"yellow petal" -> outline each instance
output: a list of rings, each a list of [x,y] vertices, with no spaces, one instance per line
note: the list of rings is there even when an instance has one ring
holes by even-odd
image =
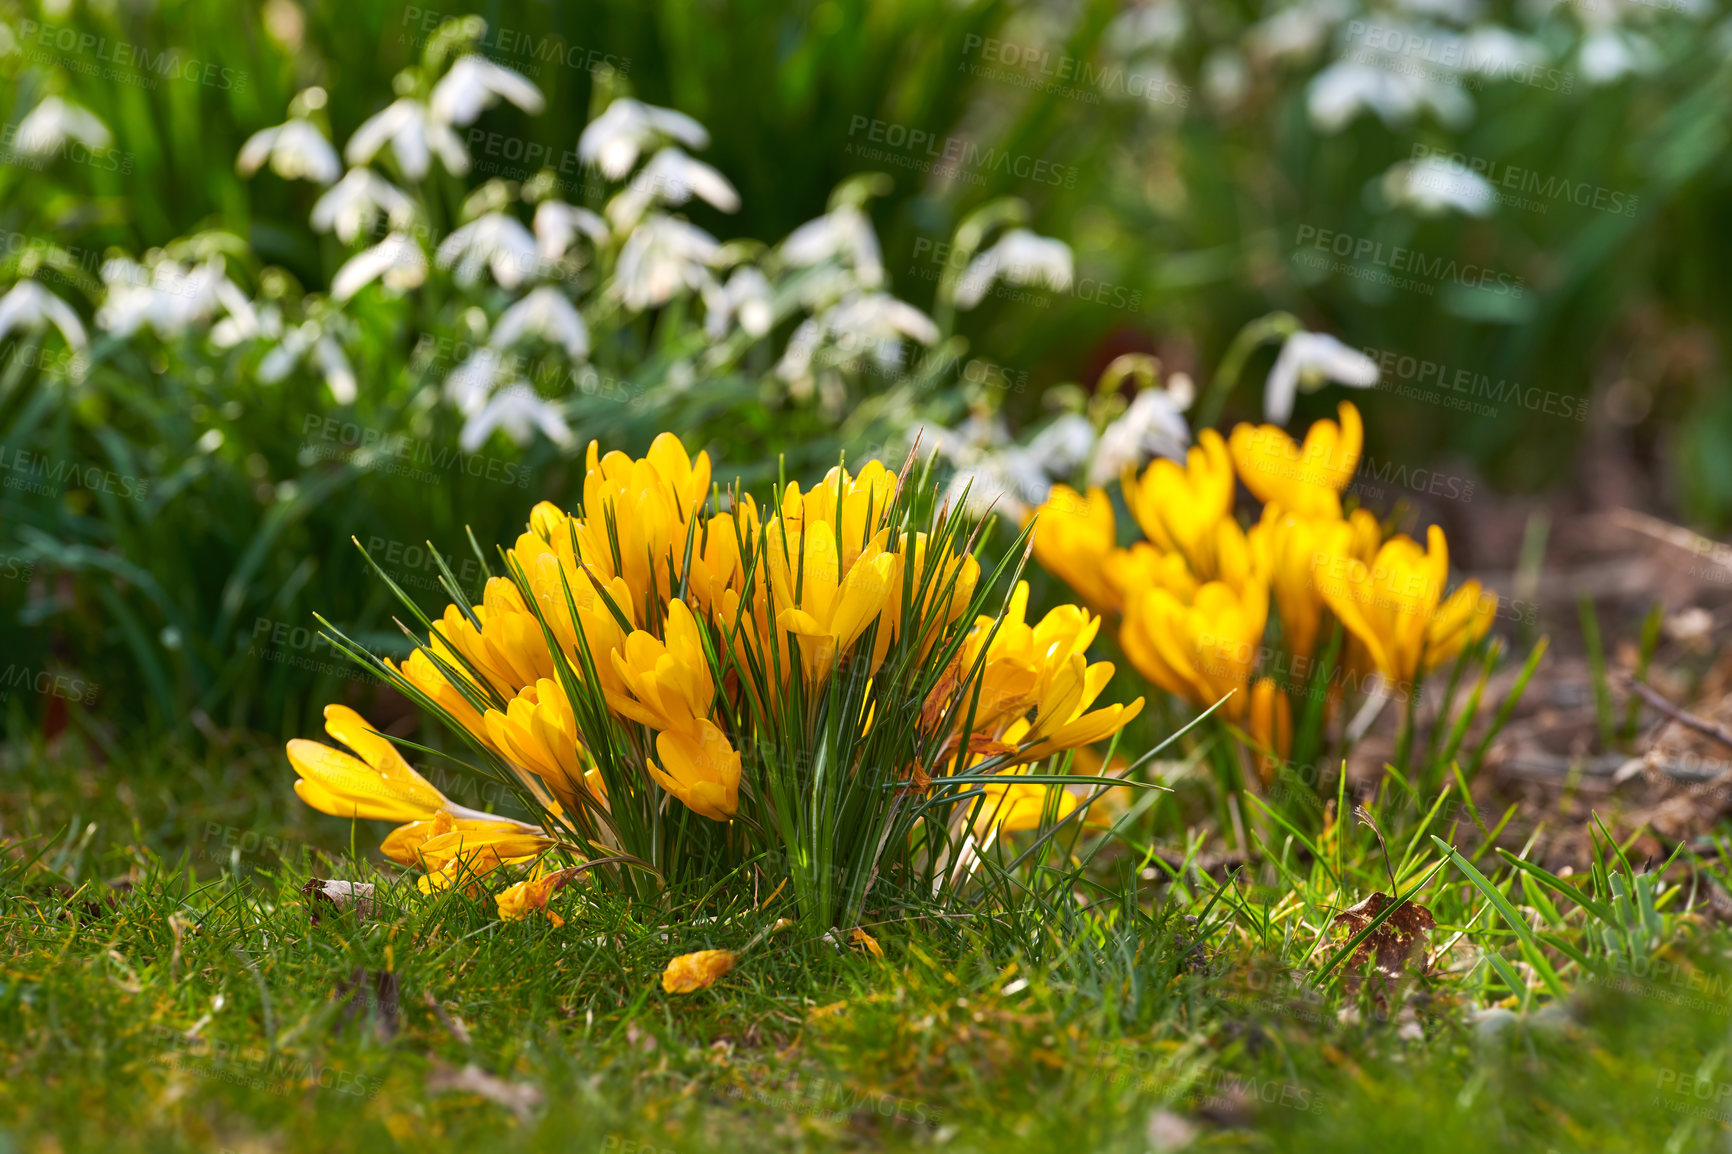
[[[737,956],[732,950],[703,950],[674,957],[666,966],[662,979],[663,990],[671,994],[692,992],[708,988],[735,967]]]

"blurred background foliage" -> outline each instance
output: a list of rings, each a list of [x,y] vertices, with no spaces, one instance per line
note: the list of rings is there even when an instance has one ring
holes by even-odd
[[[501,102],[462,131],[479,163],[465,179],[435,168],[422,190],[434,235],[460,222],[490,139],[532,141],[563,157],[611,98],[624,94],[696,117],[712,136],[702,156],[740,190],[739,213],[690,205],[689,218],[721,239],[777,240],[818,215],[848,176],[887,171],[891,183],[869,205],[892,292],[939,319],[946,338],[919,363],[913,399],[920,420],[953,426],[972,408],[999,411],[1024,438],[1119,353],[1144,350],[1205,383],[1244,324],[1277,308],[1348,342],[1586,402],[1586,422],[1506,404],[1490,417],[1390,391],[1362,397],[1373,456],[1422,466],[1447,461],[1518,493],[1571,485],[1582,452],[1613,443],[1644,468],[1654,508],[1713,530],[1732,519],[1732,391],[1727,388],[1729,209],[1732,27],[1717,6],[1593,0],[1564,4],[1253,2],[1074,3],[766,2],[347,4],[211,0],[105,3],[0,3],[0,121],[10,134],[50,94],[92,110],[114,133],[118,158],[0,164],[1,287],[35,274],[89,316],[100,297],[101,260],[228,232],[246,241],[223,259],[247,291],[325,292],[350,250],[305,224],[319,187],[235,170],[236,152],[311,85],[329,92],[322,123],[338,145],[393,99],[393,78],[418,62],[443,21],[473,12],[487,21],[486,54],[528,75],[548,100],[538,117]],[[466,526],[486,550],[516,535],[534,499],[574,500],[588,440],[640,452],[661,426],[761,482],[787,451],[791,473],[884,443],[869,398],[890,385],[867,378],[845,406],[764,385],[770,365],[746,359],[727,380],[697,380],[672,407],[572,396],[570,445],[492,437],[485,452],[524,470],[521,481],[402,477],[363,458],[308,459],[306,428],[325,419],[452,444],[461,422],[418,401],[430,378],[416,347],[428,331],[463,335],[461,302],[404,303],[365,295],[354,301],[356,399],[340,405],[313,371],[262,384],[255,357],[212,353],[197,334],[153,344],[95,338],[87,375],[52,370],[58,337],[9,333],[0,378],[0,451],[97,466],[137,484],[0,491],[0,647],[13,667],[74,670],[100,688],[103,717],[117,726],[302,733],[322,703],[372,692],[306,635],[317,611],[380,646],[393,645],[388,593],[348,540],[381,541],[400,558],[394,573],[434,590],[422,543],[468,557]],[[1070,292],[997,292],[952,322],[938,288],[945,248],[970,213],[1008,196],[1028,204],[1031,229],[1072,246],[1077,278]],[[1392,203],[1392,172],[1433,150],[1617,195],[1620,212],[1552,197],[1476,208]],[[1308,238],[1329,234],[1479,264],[1520,279],[1529,291],[1512,296],[1439,283],[1429,295],[1294,261]],[[1430,46],[1383,55],[1369,78],[1351,71],[1389,28],[1466,32],[1509,27],[1573,82],[1565,86],[1440,73]],[[205,64],[200,81],[117,82],[101,64],[119,45]],[[67,724],[65,696],[10,693],[1,705],[13,730]],[[920,171],[934,151],[886,144],[904,133],[1010,160]],[[963,378],[970,353],[1016,385],[984,392]],[[1255,388],[1233,396],[1227,419],[1259,417]],[[1324,99],[1332,82],[1359,93],[1343,118]],[[1334,410],[1328,396],[1302,399],[1298,420]],[[1274,352],[1260,351],[1246,376],[1259,380]],[[36,239],[60,252],[46,277]],[[668,389],[658,376],[627,391]]]

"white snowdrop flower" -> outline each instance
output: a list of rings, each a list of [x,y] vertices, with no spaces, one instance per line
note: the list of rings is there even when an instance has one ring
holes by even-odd
[[[122,257],[104,263],[101,274],[108,290],[96,316],[98,326],[110,334],[125,339],[144,327],[152,328],[160,338],[178,335],[194,324],[205,322],[221,303],[219,286],[227,280],[220,257],[190,268],[165,257],[148,269]]]
[[[280,341],[261,358],[256,373],[258,380],[265,384],[276,384],[286,378],[321,334],[319,326],[310,320],[289,328],[283,335]]]
[[[1264,403],[1265,419],[1283,426],[1291,416],[1296,393],[1314,391],[1330,381],[1358,388],[1372,388],[1380,378],[1375,361],[1330,335],[1303,331],[1292,334],[1284,344],[1267,380]]]
[[[728,281],[726,291],[731,308],[743,331],[753,338],[761,338],[769,332],[774,320],[771,287],[763,273],[755,267],[747,265],[736,269]]]
[[[533,220],[533,230],[536,238],[538,255],[543,262],[553,264],[562,259],[578,234],[583,234],[598,246],[607,243],[609,231],[601,216],[591,210],[555,200],[545,200],[538,205]]]
[[[375,245],[355,255],[339,269],[332,282],[332,296],[339,301],[346,301],[367,285],[378,279],[390,292],[401,293],[419,286],[425,281],[428,269],[425,255],[418,243],[409,235],[394,232]]]
[[[1244,43],[1247,51],[1256,59],[1270,61],[1283,59],[1304,60],[1311,58],[1321,49],[1333,29],[1352,14],[1350,5],[1344,0],[1319,0],[1292,4],[1275,12],[1251,28],[1246,34]]]
[[[284,333],[282,339],[260,361],[256,374],[259,381],[265,384],[280,384],[311,353],[335,401],[340,404],[351,404],[358,394],[358,382],[352,367],[335,335],[313,320],[307,320]]]
[[[112,143],[112,135],[100,119],[88,109],[57,96],[49,96],[29,112],[18,124],[13,139],[13,146],[27,155],[44,156],[55,153],[71,139],[93,149],[107,149]]]
[[[545,285],[533,290],[506,310],[498,319],[488,343],[496,348],[506,348],[526,335],[534,335],[562,347],[569,358],[575,361],[586,359],[589,351],[589,336],[584,320],[574,305],[556,287]]]
[[[1203,64],[1202,88],[1209,98],[1220,109],[1231,110],[1241,103],[1250,87],[1250,71],[1243,56],[1230,49],[1218,49],[1210,54]]]
[[[534,84],[521,74],[498,64],[477,53],[471,53],[458,59],[433,88],[429,105],[433,119],[449,124],[468,125],[501,97],[533,116],[545,108],[544,98]]]
[[[1545,49],[1535,41],[1498,26],[1482,26],[1475,28],[1459,39],[1456,57],[1464,63],[1466,70],[1495,80],[1514,73],[1518,75],[1544,64],[1548,58]]]
[[[350,170],[315,202],[311,215],[311,222],[316,231],[332,231],[346,244],[353,243],[383,213],[393,229],[407,228],[415,219],[416,207],[413,201],[399,189],[367,168],[358,167]]]
[[[673,206],[685,204],[694,194],[724,212],[736,212],[740,204],[738,193],[728,181],[714,168],[689,156],[678,148],[670,146],[659,151],[610,202],[607,208],[608,218],[622,231],[626,230],[652,206],[658,204]]]
[[[644,104],[626,97],[612,102],[603,113],[588,125],[580,137],[578,149],[580,162],[597,165],[607,178],[618,181],[628,173],[641,154],[665,137],[695,149],[707,148],[710,136],[699,122],[677,111]]]
[[[38,331],[51,324],[60,332],[67,345],[81,351],[87,346],[87,336],[81,320],[69,304],[34,280],[21,280],[0,299],[0,340],[16,329]]]
[[[225,276],[217,285],[217,297],[226,314],[212,326],[210,335],[213,346],[220,348],[227,348],[262,335],[262,322],[250,299]]]
[[[1417,74],[1416,70],[1399,71],[1399,62],[1386,67],[1355,60],[1338,60],[1312,78],[1307,91],[1307,105],[1313,124],[1326,133],[1340,131],[1362,111],[1373,111],[1392,129],[1406,126],[1423,110],[1430,109],[1445,125],[1460,125],[1472,117],[1472,103],[1459,87],[1431,75]]]
[[[1121,56],[1129,57],[1145,51],[1167,51],[1177,46],[1184,34],[1187,22],[1183,6],[1175,0],[1155,0],[1155,2],[1127,8],[1109,24],[1104,34],[1105,41]]]
[[[762,272],[749,264],[737,268],[725,286],[710,280],[701,290],[705,306],[705,331],[712,341],[720,341],[727,333],[730,323],[737,320],[742,331],[754,338],[760,338],[768,332],[773,322],[772,288]]]
[[[540,266],[535,238],[520,221],[502,212],[488,212],[446,236],[436,252],[440,267],[450,267],[456,262],[455,278],[460,285],[472,285],[478,280],[484,267],[488,269],[497,283],[506,289],[514,288],[529,278]]]
[[[528,443],[537,428],[555,444],[565,445],[571,441],[572,434],[558,407],[540,396],[526,383],[516,383],[500,390],[487,400],[466,422],[460,436],[460,446],[466,454],[478,451],[495,429],[503,429],[519,446]]]
[[[1010,229],[1004,233],[994,245],[974,257],[958,282],[955,299],[958,308],[968,310],[979,304],[995,281],[1003,279],[1006,283],[1031,286],[1042,285],[1058,292],[1068,291],[1073,279],[1073,260],[1069,247],[1058,239],[1043,237],[1024,229]]]
[[[279,340],[283,335],[281,310],[273,304],[254,310],[248,301],[248,311],[244,313],[230,307],[227,315],[216,322],[212,327],[210,337],[212,345],[219,349],[231,349],[246,341],[256,339]]]
[[[466,149],[448,124],[432,115],[426,105],[412,98],[402,97],[361,124],[345,146],[344,157],[350,165],[367,164],[388,142],[405,176],[416,182],[427,175],[432,155],[436,154],[446,169],[454,175],[465,175],[471,166]]]
[[[338,404],[350,404],[356,399],[358,388],[356,376],[343,350],[330,333],[324,333],[314,345],[314,355],[323,373],[326,384]]]
[[[1142,462],[1156,456],[1183,461],[1191,442],[1191,432],[1184,415],[1195,395],[1188,377],[1176,374],[1165,387],[1153,387],[1142,390],[1122,414],[1102,432],[1090,463],[1087,478],[1090,485],[1103,485],[1120,476],[1125,469],[1140,466]]]
[[[979,518],[991,511],[1019,520],[1046,499],[1056,478],[1069,476],[1089,455],[1096,445],[1096,434],[1086,418],[1074,413],[1060,416],[1024,445],[1015,444],[1001,418],[974,413],[956,430],[937,430],[932,439],[937,452],[958,468],[946,488],[946,501],[962,504],[970,515]]]
[[[903,339],[912,339],[928,346],[937,342],[940,333],[933,321],[911,305],[885,293],[851,293],[818,316],[802,323],[791,337],[777,371],[784,379],[794,383],[808,378],[814,355],[829,341],[840,363],[855,363],[868,354],[884,369],[894,369],[900,365]]]
[[[484,344],[447,374],[443,386],[445,399],[467,417],[472,417],[482,409],[492,392],[500,371],[502,360],[499,350]]]
[[[700,291],[711,278],[707,268],[720,262],[720,248],[712,236],[687,222],[658,214],[647,218],[634,229],[621,249],[615,276],[616,290],[627,307],[639,312],[665,303],[680,290]]]
[[[341,163],[334,148],[314,124],[304,119],[294,118],[280,125],[260,130],[247,139],[237,157],[236,168],[242,175],[251,176],[268,161],[273,172],[285,179],[304,179],[328,185],[337,180],[342,173]]]
[[[860,284],[867,288],[876,288],[883,283],[884,273],[879,245],[867,214],[857,205],[846,204],[798,227],[784,239],[780,247],[781,257],[788,266],[798,268],[810,267],[838,259],[851,267]]]
[[[1481,175],[1447,157],[1427,156],[1417,161],[1402,161],[1392,166],[1382,177],[1382,188],[1387,199],[1393,204],[1408,208],[1423,216],[1438,216],[1454,210],[1475,218],[1490,216],[1498,202],[1496,189]]]
[[[1661,56],[1648,40],[1625,29],[1603,26],[1587,34],[1579,50],[1576,62],[1588,84],[1599,86],[1614,83],[1624,77],[1649,71],[1660,63]]]

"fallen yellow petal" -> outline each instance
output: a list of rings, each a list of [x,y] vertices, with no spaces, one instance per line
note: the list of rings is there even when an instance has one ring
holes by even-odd
[[[861,928],[856,927],[850,934],[850,941],[865,948],[873,957],[882,958],[885,954],[876,939]]]
[[[663,990],[668,993],[688,993],[707,988],[733,969],[738,956],[731,950],[702,950],[676,957],[669,962],[662,977]]]

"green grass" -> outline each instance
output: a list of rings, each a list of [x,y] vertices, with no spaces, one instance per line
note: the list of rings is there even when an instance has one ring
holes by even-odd
[[[1345,939],[1318,940],[1332,914],[1389,885],[1384,861],[1366,827],[1335,828],[1313,845],[1264,833],[1269,851],[1227,885],[1195,868],[1214,843],[1194,842],[1177,869],[1147,859],[1133,829],[1084,876],[998,878],[975,909],[867,908],[883,959],[783,930],[751,945],[735,971],[707,992],[669,997],[658,981],[667,958],[696,948],[741,948],[792,910],[744,883],[704,899],[674,896],[660,909],[568,888],[554,902],[567,924],[499,922],[487,897],[425,896],[372,849],[383,827],[351,827],[294,803],[282,771],[260,790],[254,768],[278,756],[272,747],[98,758],[71,742],[52,752],[12,747],[0,765],[0,1150],[385,1149],[661,1150],[886,1148],[1148,1150],[1150,1116],[1165,1109],[1193,1126],[1199,1148],[1326,1150],[1698,1150],[1717,1145],[1732,1094],[1732,973],[1721,963],[1728,937],[1686,906],[1706,864],[1674,862],[1662,887],[1630,874],[1607,846],[1603,876],[1547,881],[1450,829],[1486,888],[1411,824],[1384,823],[1395,871],[1436,916],[1435,949],[1462,935],[1436,968],[1382,1004],[1345,964],[1322,973]],[[380,889],[375,918],[326,911],[314,925],[300,887],[309,876],[373,880]],[[399,1002],[392,1033],[368,976],[358,1002],[347,991],[356,972],[392,974]],[[509,1090],[499,1098],[440,1086],[471,1064]],[[1494,913],[1509,903],[1519,930]]]

